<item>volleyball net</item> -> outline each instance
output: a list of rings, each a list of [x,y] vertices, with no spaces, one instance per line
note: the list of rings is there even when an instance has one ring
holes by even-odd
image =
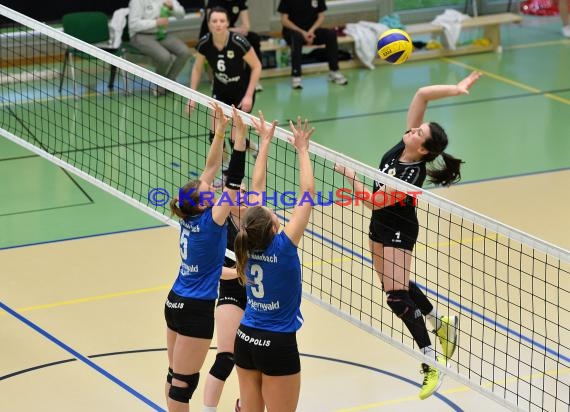
[[[402,323],[386,305],[379,280],[373,270],[368,247],[369,210],[334,169],[335,162],[353,168],[368,188],[376,180],[416,197],[420,234],[413,256],[412,277],[443,314],[460,314],[460,338],[456,353],[447,368],[434,364],[448,375],[510,409],[567,411],[570,405],[570,329],[565,321],[570,315],[570,253],[428,192],[417,188],[313,142],[310,147],[317,193],[313,215],[299,249],[303,264],[304,295],[308,299],[428,364]],[[167,200],[190,179],[197,177],[203,168],[208,150],[212,99],[120,58],[121,50],[112,55],[0,5],[0,13],[7,22],[0,32],[0,135],[59,165],[167,224],[178,225],[170,217]],[[286,221],[295,203],[300,200],[295,150],[288,142],[289,132],[279,127],[269,153],[267,177],[267,202]],[[184,110],[188,98],[198,102],[190,117]],[[246,176],[250,176],[255,158],[247,156]],[[165,95],[154,96],[159,86],[168,90]],[[249,138],[256,143],[255,130],[250,129]],[[244,114],[245,121],[250,125],[252,117]],[[231,109],[224,105],[225,112],[231,116]],[[63,70],[66,54],[68,66]]]

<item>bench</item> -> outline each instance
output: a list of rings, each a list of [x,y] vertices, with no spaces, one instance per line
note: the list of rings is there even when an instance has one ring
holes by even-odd
[[[501,24],[522,23],[522,16],[511,13],[501,13],[474,17],[462,22],[462,30],[483,29],[483,37],[489,41],[487,43],[462,45],[453,50],[445,48],[426,50],[415,50],[409,58],[410,61],[471,54],[494,51],[499,53],[502,49],[501,44]],[[445,45],[443,28],[429,23],[407,25],[406,31],[414,41],[421,36],[427,35]],[[354,53],[354,40],[350,35],[338,37],[339,47],[349,47],[353,56],[352,60],[339,62],[340,69],[348,69],[363,66]],[[288,50],[288,46],[279,44],[274,41],[261,41],[261,52],[272,52],[277,54]],[[290,67],[276,67],[262,70],[262,78],[290,75]],[[328,66],[326,62],[306,65],[302,66],[304,74],[328,71]],[[386,64],[382,59],[376,58],[374,64]],[[325,46],[304,46],[306,49]],[[279,64],[279,59],[275,59]]]

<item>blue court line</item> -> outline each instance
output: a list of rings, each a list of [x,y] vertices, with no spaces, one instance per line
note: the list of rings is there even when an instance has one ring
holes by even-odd
[[[561,354],[555,350],[543,345],[524,335],[511,329],[506,326],[465,306],[456,301],[449,298],[421,284],[416,282],[418,286],[436,296],[442,300],[447,302],[457,307],[490,324],[495,326],[509,334],[513,335],[530,344],[534,347],[539,348],[548,353],[570,364],[570,357]],[[0,251],[16,248],[39,245],[71,240],[77,240],[86,238],[103,236],[158,228],[168,226],[166,225],[158,225],[144,228],[130,229],[105,233],[67,238],[63,239],[41,242],[6,247],[0,248]],[[372,260],[339,243],[317,233],[309,229],[305,229],[307,233],[332,245],[332,246],[350,254],[372,265]],[[286,222],[290,220],[281,215],[277,215]]]
[[[155,410],[165,412],[165,410],[143,395],[99,366],[89,359],[64,343],[48,332],[15,311],[0,301],[0,308],[3,309],[11,315],[48,339],[61,348],[68,352],[78,360],[84,363],[94,369],[108,379],[120,386],[128,392],[136,397]]]
[[[538,348],[570,364],[570,357],[561,354],[555,350],[537,342],[530,338],[502,324],[497,321],[477,312],[446,296],[440,294],[436,291],[416,282],[416,284],[424,290],[435,295],[440,299],[449,303],[493,326],[497,327],[505,332],[531,344],[532,347]],[[367,257],[324,236],[309,229],[304,230],[312,236],[320,239],[362,260],[371,265],[373,264],[372,259]],[[286,222],[290,221],[285,216],[277,215]]]
[[[409,384],[421,389],[421,384],[414,381],[401,375],[371,366],[351,361],[319,355],[300,353],[301,357],[311,358],[321,360],[352,366],[372,371]],[[76,359],[66,359],[39,365],[11,373],[4,376],[0,376],[0,381],[6,379],[41,369],[76,361]],[[166,348],[152,348],[150,349],[142,349],[90,355],[89,358],[94,358],[134,354],[153,352],[166,351]],[[435,392],[432,396],[436,397],[451,407],[455,412],[464,412],[461,407],[442,394]],[[217,347],[213,346],[208,350],[217,350]]]

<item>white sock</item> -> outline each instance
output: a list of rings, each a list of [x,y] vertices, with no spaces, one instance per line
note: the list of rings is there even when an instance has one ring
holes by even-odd
[[[203,410],[201,411],[206,412],[215,412],[217,411],[217,407],[213,406],[214,407],[204,406],[203,405]]]
[[[433,329],[437,331],[441,326],[442,322],[441,321],[440,316],[436,307],[434,307],[431,312],[426,315],[426,321],[428,321]]]
[[[428,357],[429,358],[436,360],[436,355],[437,355],[435,351],[432,347],[431,345],[421,349],[422,353]]]

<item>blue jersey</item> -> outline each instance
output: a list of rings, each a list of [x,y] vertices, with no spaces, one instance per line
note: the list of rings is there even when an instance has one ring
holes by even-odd
[[[220,226],[212,218],[212,208],[208,208],[201,214],[189,217],[180,221],[181,228],[180,233],[180,245],[181,263],[178,276],[172,289],[178,296],[196,299],[209,300],[215,300],[217,296],[218,285],[222,270],[227,242],[227,222]]]
[[[300,309],[301,299],[301,268],[296,246],[291,241],[283,231],[274,237],[273,241],[265,251],[252,253],[249,255],[246,267],[247,285],[247,304],[242,324],[251,327],[276,332],[295,332],[302,326],[303,320]]]

